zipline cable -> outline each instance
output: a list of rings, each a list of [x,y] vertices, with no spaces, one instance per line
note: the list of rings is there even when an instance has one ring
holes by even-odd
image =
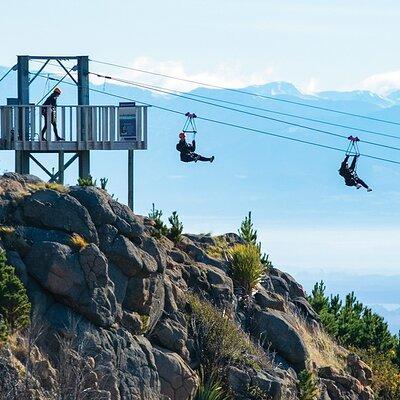
[[[290,137],[252,128],[220,121],[198,116],[198,119],[217,124],[232,127],[239,129],[258,133],[269,136],[277,137],[283,139],[310,145],[317,147],[333,150],[343,153],[345,152],[343,149],[331,146]],[[98,93],[112,97],[126,100],[139,103],[141,104],[168,112],[184,116],[186,112],[183,112],[152,104],[144,102],[123,96],[91,88],[89,88],[90,91]],[[362,156],[364,157],[399,165],[400,165],[400,161],[393,160],[385,158],[375,156],[368,154],[363,153]],[[75,84],[68,82],[62,82],[63,85],[75,86]],[[45,79],[48,77],[44,75],[37,75]],[[49,78],[51,80],[57,80],[54,78]]]
[[[9,69],[0,79],[0,82],[7,77],[10,72],[16,69],[16,65],[15,65]]]
[[[286,121],[271,117],[242,110],[213,103],[208,101],[195,99],[189,97],[185,95],[178,94],[166,89],[161,89],[157,88],[152,85],[148,85],[104,75],[92,72],[90,74],[103,78],[144,88],[155,91],[160,93],[164,93],[181,98],[224,109],[231,111],[237,112],[248,115],[253,116],[288,125],[321,133],[328,135],[342,138],[346,139],[349,137],[346,135],[338,134],[329,131],[311,127],[309,126]],[[368,141],[362,140],[363,143],[374,146],[381,147],[397,151],[400,151],[400,148],[379,143]]]
[[[159,86],[139,82],[113,78],[109,76],[97,73],[90,73],[92,74],[105,79],[111,79],[115,80],[136,86],[143,85],[147,89],[151,88],[170,91],[186,96],[194,97],[237,106],[244,108],[253,109],[262,111],[278,115],[286,116],[299,119],[340,128],[362,132],[395,139],[400,141],[400,136],[393,135],[384,133],[350,126],[307,117],[303,117],[295,114],[281,112],[260,107],[252,106],[246,104],[224,100],[196,94],[189,92],[184,92],[173,89],[164,88]],[[58,68],[62,68],[59,65],[53,64],[48,64]],[[262,118],[262,116],[256,115]]]
[[[229,88],[213,84],[206,83],[188,79],[175,77],[170,75],[148,71],[146,70],[130,67],[125,66],[118,64],[91,59],[89,61],[96,63],[111,66],[143,73],[167,78],[175,80],[182,81],[202,86],[205,86],[219,89],[238,93],[260,98],[281,102],[292,104],[303,107],[306,107],[339,114],[349,116],[360,118],[393,125],[400,126],[400,122],[390,121],[359,114],[318,106],[313,105],[290,100],[278,98],[274,97],[251,92],[240,89]]]
[[[44,95],[43,96],[40,100],[36,102],[36,104],[40,104],[57,86],[59,83],[63,82],[63,81],[69,74],[72,70],[74,68],[70,68],[72,69],[67,73],[53,85],[51,89]],[[49,76],[48,79],[51,79]]]

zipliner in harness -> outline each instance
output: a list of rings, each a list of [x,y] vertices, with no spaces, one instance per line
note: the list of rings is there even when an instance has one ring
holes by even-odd
[[[176,148],[180,153],[180,158],[182,162],[190,162],[205,161],[214,162],[214,156],[208,158],[195,153],[196,147],[195,136],[197,132],[197,126],[196,128],[195,118],[197,118],[196,114],[188,112],[185,115],[187,118],[183,128],[179,135],[180,140],[176,146]],[[186,140],[186,134],[193,134],[193,139],[190,145]]]
[[[339,170],[339,174],[344,178],[346,186],[354,186],[358,189],[362,187],[366,188],[368,192],[372,190],[363,180],[359,178],[356,172],[358,158],[360,157],[360,153],[358,143],[361,140],[357,137],[349,136],[348,139],[350,142],[347,148],[346,153],[345,159],[343,161]],[[348,165],[348,161],[351,156],[354,157],[350,166]]]

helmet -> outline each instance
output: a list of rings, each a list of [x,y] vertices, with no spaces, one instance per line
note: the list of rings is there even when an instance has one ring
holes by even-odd
[[[57,86],[54,90],[54,93],[61,94],[62,90],[61,92],[61,88],[60,90]]]
[[[182,133],[179,133],[179,138],[181,139],[185,139],[186,137],[186,136],[184,132],[180,132]]]

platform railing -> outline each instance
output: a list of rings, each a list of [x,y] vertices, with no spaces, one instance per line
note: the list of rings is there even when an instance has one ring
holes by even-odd
[[[120,128],[118,122],[118,106],[100,106],[64,105],[56,107],[55,114],[51,106],[38,106],[34,105],[26,106],[15,105],[11,106],[0,106],[0,145],[2,149],[29,149],[42,144],[53,144],[58,143],[62,148],[62,143],[73,143],[79,149],[102,149],[125,148],[147,148],[147,108],[143,105],[134,107],[136,119],[136,137],[132,138],[120,134]],[[59,138],[63,141],[56,140],[52,120],[56,124]],[[42,130],[45,124],[45,120],[49,121],[42,137]]]

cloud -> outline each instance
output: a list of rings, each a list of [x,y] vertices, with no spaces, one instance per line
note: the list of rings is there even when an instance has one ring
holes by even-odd
[[[207,84],[232,88],[240,88],[252,85],[261,85],[271,80],[274,69],[271,67],[263,67],[259,71],[248,74],[243,71],[242,66],[238,64],[234,65],[226,63],[219,63],[212,71],[192,72],[188,72],[184,64],[180,61],[173,60],[159,61],[147,57],[141,56],[134,59],[128,66],[136,70],[119,70],[118,75],[119,78],[181,91],[189,91],[202,86],[200,82],[209,83]],[[166,75],[171,77],[152,75],[138,70],[154,72],[152,73]],[[93,83],[102,84],[103,80],[98,78],[92,81]],[[187,82],[174,79],[172,77],[177,77],[194,82]],[[104,71],[109,74],[115,73],[115,69]]]
[[[400,89],[400,69],[395,71],[391,71],[372,75],[363,80],[360,85],[362,89],[371,91],[380,94],[386,94],[395,89]]]

